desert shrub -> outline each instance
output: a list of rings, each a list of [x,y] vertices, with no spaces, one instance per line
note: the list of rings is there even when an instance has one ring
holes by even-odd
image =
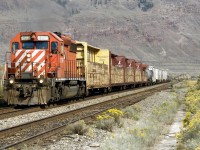
[[[179,100],[177,100],[175,99],[168,102],[163,102],[161,105],[157,106],[154,107],[150,116],[149,115],[149,119],[144,120],[142,124],[140,124],[132,129],[129,130],[129,133],[133,136],[136,141],[145,147],[148,147],[153,145],[155,141],[155,139],[156,141],[163,130],[162,126],[165,124],[170,124],[172,123],[177,110],[179,105]]]
[[[135,111],[140,112],[141,112],[142,109],[140,105],[138,104],[136,104],[132,106]]]
[[[121,110],[115,109],[110,109],[105,112],[105,113],[110,116],[114,118],[115,124],[116,122],[118,126],[121,126],[121,119],[123,115],[123,112]]]
[[[88,131],[87,135],[92,138],[94,137],[94,132],[93,128],[89,128]]]
[[[81,120],[73,124],[68,126],[66,130],[66,134],[73,134],[86,135],[88,133],[89,129],[85,123],[84,120]]]
[[[197,81],[193,80],[190,80],[186,82],[186,85],[191,88],[192,87],[196,86],[196,84],[200,84],[200,79],[199,81],[200,77]]]
[[[200,77],[199,75],[196,83],[196,89],[199,90],[200,90]]]
[[[198,148],[200,144],[200,91],[198,87],[200,83],[199,84],[200,80],[198,79],[196,87],[192,87],[186,95],[185,102],[186,108],[186,112],[185,117],[183,120],[183,127],[184,127],[176,136],[178,140],[178,149],[189,149],[193,150],[198,149]]]
[[[171,124],[173,121],[174,116],[178,108],[178,104],[176,100],[169,102],[164,102],[159,106],[155,107],[152,112],[153,116],[151,117],[156,118],[156,120],[163,122],[167,124]]]
[[[132,107],[128,107],[123,110],[124,112],[124,117],[131,119],[133,119],[137,121],[138,119],[139,121],[139,116],[138,112],[136,112]]]
[[[123,110],[124,114],[124,117],[136,120],[136,121],[139,120],[139,114],[141,111],[141,107],[137,104],[132,106],[127,107]]]
[[[184,127],[188,126],[192,116],[191,112],[186,112],[185,118],[183,120],[183,127]]]
[[[156,138],[157,140],[161,132],[162,126],[163,124],[162,123],[157,121],[157,120],[148,119],[144,121],[143,124],[138,125],[140,126],[134,127],[134,128],[129,130],[129,134],[131,134],[133,136],[137,143],[140,143],[140,145],[144,145],[142,146],[147,147],[154,145]]]
[[[194,114],[200,107],[200,90],[191,90],[187,93],[186,98],[185,104],[186,106],[186,111],[189,112],[193,113]]]
[[[104,112],[100,115],[98,115],[96,119],[97,119],[96,123],[96,127],[98,128],[112,132],[114,125],[116,124],[121,127],[122,125],[121,118],[123,114],[123,112],[117,109],[110,109]]]
[[[178,147],[179,149],[184,147],[186,149],[196,149],[200,144],[200,109],[192,118],[188,124],[183,131],[183,128],[180,133],[176,135],[177,138],[179,142]]]
[[[111,131],[112,133],[115,122],[113,117],[109,117],[111,118],[104,118],[97,120],[96,125],[97,128],[109,131],[110,133]]]

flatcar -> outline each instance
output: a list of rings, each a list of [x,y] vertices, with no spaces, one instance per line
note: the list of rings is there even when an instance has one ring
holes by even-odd
[[[10,51],[6,53],[5,69],[3,77],[4,79],[4,98],[8,105],[44,105],[56,102],[62,99],[77,98],[95,94],[93,93],[106,93],[115,90],[120,90],[142,86],[146,86],[155,83],[161,82],[165,80],[167,73],[136,60],[127,58],[113,53],[107,49],[102,49],[91,45],[86,42],[76,41],[72,39],[69,35],[63,34],[56,32],[20,32],[10,40]]]

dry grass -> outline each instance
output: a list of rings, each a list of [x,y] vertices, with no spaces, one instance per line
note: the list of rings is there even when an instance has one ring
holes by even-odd
[[[186,82],[187,86],[190,87],[194,87],[197,83],[198,82],[194,80],[190,80]]]
[[[73,134],[86,135],[89,131],[89,127],[85,124],[84,120],[81,120],[73,124],[68,126],[65,131],[66,134]]]
[[[96,127],[99,129],[108,130],[106,131],[112,132],[113,130],[113,128],[115,124],[114,118],[109,118],[105,119],[99,120],[96,122]]]
[[[111,109],[107,110],[108,111],[102,113],[102,114],[97,116],[96,127],[100,129],[106,130],[112,132],[113,130],[113,128],[116,124],[118,127],[122,127],[123,125],[122,121],[121,120],[122,115],[123,117],[123,112],[117,109]]]
[[[127,107],[123,110],[124,114],[124,117],[135,120],[137,120],[135,121],[139,120],[139,115],[141,111],[141,107],[137,104],[135,104],[135,105]]]

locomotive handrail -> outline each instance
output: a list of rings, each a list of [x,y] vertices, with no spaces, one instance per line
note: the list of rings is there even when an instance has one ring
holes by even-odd
[[[4,85],[4,80],[7,76],[8,78],[7,74],[8,76],[8,64],[10,61],[10,59],[8,57],[9,54],[10,56],[11,52],[6,52],[5,56],[5,60],[4,63],[5,61],[4,66],[2,77],[2,81]]]

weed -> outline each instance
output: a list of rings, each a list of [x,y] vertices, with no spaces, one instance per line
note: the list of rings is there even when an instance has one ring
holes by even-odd
[[[123,125],[121,119],[122,115],[123,117],[123,112],[117,109],[111,109],[107,110],[108,111],[102,113],[102,114],[97,116],[97,120],[96,124],[97,128],[104,129],[102,130],[107,130],[111,132],[112,132],[114,125],[116,124],[119,126],[117,127],[122,127]]]
[[[112,132],[113,130],[113,129],[115,122],[113,117],[109,117],[111,118],[106,118],[98,120],[97,119],[96,126],[97,128],[105,130]]]
[[[88,133],[89,129],[85,123],[84,120],[81,120],[71,125],[69,125],[65,131],[66,134],[73,134],[86,135]]]
[[[94,138],[94,129],[93,128],[89,128],[87,134],[90,138]]]
[[[130,106],[131,107],[127,107],[123,110],[124,112],[124,117],[135,120],[137,120],[135,121],[139,120],[139,112],[135,111],[135,109],[134,108]]]
[[[121,117],[123,116],[123,112],[121,110],[115,109],[109,109],[109,111],[108,109],[106,113],[110,116],[114,118],[115,124],[116,122],[119,127],[121,124]]]

